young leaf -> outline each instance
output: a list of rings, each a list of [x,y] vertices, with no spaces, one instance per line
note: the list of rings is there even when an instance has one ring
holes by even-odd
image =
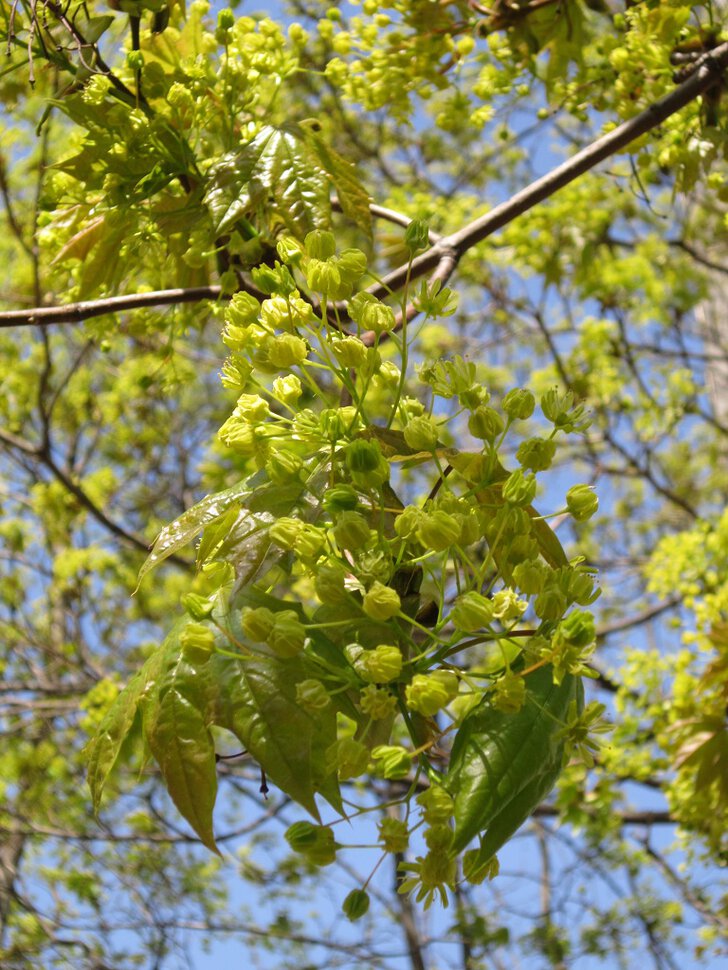
[[[326,772],[324,752],[336,739],[335,711],[333,707],[311,714],[300,708],[296,696],[296,685],[314,674],[300,659],[280,660],[272,657],[258,656],[234,662],[239,673],[223,673],[216,657],[214,665],[223,696],[216,701],[215,723],[232,731],[265,771],[269,780],[310,812],[313,817],[320,820],[314,796],[317,790],[336,808],[341,807],[337,781]]]
[[[454,742],[445,785],[455,799],[455,829],[452,851],[461,851],[474,836],[485,832],[487,840],[493,828],[492,841],[506,840],[530,814],[553,785],[560,771],[563,755],[563,744],[556,736],[566,717],[570,702],[576,698],[580,710],[583,705],[583,693],[580,679],[567,674],[560,685],[553,684],[551,665],[539,669],[526,676],[528,695],[524,707],[517,713],[509,714],[498,711],[485,699],[465,717]],[[520,819],[512,830],[508,827],[514,819]]]
[[[265,126],[240,152],[226,154],[211,170],[211,184],[205,197],[218,235],[230,231],[239,219],[250,217],[258,208],[267,210],[268,220],[274,213],[292,233],[300,238],[313,229],[327,227],[330,223],[330,179],[296,126],[275,127]]]
[[[117,697],[102,720],[96,734],[87,744],[84,752],[87,759],[87,778],[92,794],[94,812],[98,812],[104,786],[119,756],[122,746],[134,723],[140,703],[144,695],[154,687],[162,665],[163,652],[159,649],[151,656]]]
[[[197,665],[187,660],[179,647],[179,634],[185,624],[178,624],[168,642],[156,689],[148,694],[142,705],[143,730],[151,751],[159,766],[169,793],[177,808],[206,846],[217,853],[212,824],[212,816],[217,790],[214,747],[208,715],[209,695],[205,665]]]
[[[358,178],[354,164],[339,154],[318,135],[316,126],[304,123],[302,127],[306,133],[306,140],[312,148],[320,164],[328,175],[336,191],[342,212],[369,236],[371,236],[370,198]]]
[[[146,574],[172,554],[192,541],[202,530],[225,514],[231,505],[250,495],[260,482],[260,476],[256,475],[220,492],[210,494],[162,529],[154,543],[150,553],[139,571],[138,586]]]

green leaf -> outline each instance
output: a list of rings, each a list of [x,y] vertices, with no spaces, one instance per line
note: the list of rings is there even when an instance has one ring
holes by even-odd
[[[474,836],[485,832],[488,844],[503,843],[522,824],[552,787],[561,769],[564,745],[556,736],[565,719],[572,699],[583,706],[581,680],[567,674],[560,685],[553,684],[553,671],[550,664],[526,676],[528,694],[525,705],[518,713],[508,714],[498,711],[485,699],[464,718],[454,742],[445,784],[455,799],[455,829],[452,851],[461,851]]]
[[[224,541],[239,518],[241,510],[239,503],[233,503],[225,512],[218,516],[205,528],[197,550],[196,563],[198,571],[208,559],[212,559],[216,552]]]
[[[342,212],[369,236],[371,236],[371,226],[370,197],[360,182],[354,164],[336,152],[317,132],[316,127],[305,124],[301,125],[306,133],[306,138],[315,153],[320,164],[328,175],[336,191]]]
[[[226,154],[210,171],[211,183],[205,197],[218,235],[230,231],[239,219],[246,219],[263,210],[270,225],[272,215],[276,216],[290,232],[300,238],[313,229],[329,227],[331,221],[330,178],[297,126],[274,127],[266,125],[240,152]]]
[[[102,720],[96,734],[86,746],[84,754],[87,760],[87,778],[92,794],[94,811],[98,812],[104,786],[118,759],[122,747],[134,724],[139,706],[146,693],[153,689],[160,672],[163,658],[162,650],[157,650],[145,663],[115,700]]]
[[[222,696],[216,702],[215,723],[232,731],[265,771],[269,780],[310,812],[317,821],[321,819],[313,796],[318,790],[337,810],[341,810],[341,802],[337,779],[326,771],[324,753],[336,738],[335,710],[332,706],[314,714],[301,709],[296,698],[296,684],[315,675],[315,670],[307,666],[304,659],[280,660],[274,657],[256,656],[226,663],[227,672],[223,674],[221,658],[214,658],[213,665],[218,672],[216,679],[223,687]],[[238,675],[230,668],[235,665]]]
[[[207,664],[195,664],[186,659],[179,645],[179,635],[188,621],[179,622],[165,642],[164,659],[155,690],[148,694],[142,704],[143,731],[150,749],[159,766],[166,786],[174,804],[204,844],[217,853],[213,832],[212,816],[217,790],[215,754],[208,713],[210,693],[208,683]]]
[[[268,535],[269,528],[275,521],[275,517],[267,513],[257,514],[242,509],[228,530],[228,534],[215,553],[214,558],[231,563],[235,570],[235,588],[240,589],[252,582],[258,576],[262,574],[284,555],[283,551],[272,545]]]
[[[554,569],[568,565],[568,559],[559,539],[546,520],[541,517],[539,513],[532,505],[525,509],[531,518],[532,531],[544,559]]]
[[[248,496],[259,485],[260,477],[256,475],[220,492],[210,494],[162,529],[154,543],[150,553],[139,571],[138,586],[147,573],[175,552],[191,542],[203,529],[226,514],[230,506]]]
[[[96,43],[102,35],[113,23],[116,18],[112,15],[103,15],[101,16],[92,17],[83,25],[83,33],[85,41],[90,44]]]

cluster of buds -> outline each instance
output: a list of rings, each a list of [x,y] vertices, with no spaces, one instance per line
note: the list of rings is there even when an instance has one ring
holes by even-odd
[[[304,256],[302,263],[308,288],[331,300],[343,300],[351,298],[354,285],[361,279],[367,268],[366,256],[359,249],[347,249],[337,254],[335,239],[332,233],[325,231],[313,231],[307,235],[304,241]]]
[[[427,674],[415,674],[405,691],[407,707],[426,717],[432,717],[449,704],[457,695],[459,687],[458,677],[454,671],[439,669]]]
[[[245,636],[254,642],[267,644],[279,658],[293,658],[301,652],[305,644],[306,630],[295,611],[291,610],[272,611],[265,607],[251,608],[246,606],[241,613],[241,625]]]

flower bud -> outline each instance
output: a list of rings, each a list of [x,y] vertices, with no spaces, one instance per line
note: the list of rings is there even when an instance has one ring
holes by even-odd
[[[439,824],[428,828],[425,832],[425,841],[428,848],[431,852],[446,853],[449,849],[452,842],[453,834],[452,828],[446,824]]]
[[[207,662],[214,650],[215,634],[211,628],[201,623],[190,623],[184,629],[180,635],[179,641],[182,648],[182,652],[185,659],[193,663],[199,664]]]
[[[376,620],[388,620],[399,613],[401,605],[399,595],[393,590],[376,580],[363,598],[363,609],[368,616]]]
[[[522,442],[519,446],[516,453],[516,458],[523,467],[535,472],[548,469],[552,464],[556,449],[556,444],[554,440],[535,437]]]
[[[416,801],[421,806],[424,820],[427,825],[433,826],[447,823],[454,814],[454,802],[451,795],[440,785],[432,784],[430,788],[418,795]]]
[[[305,528],[305,524],[301,520],[286,516],[283,516],[271,525],[269,532],[270,539],[278,545],[285,549],[289,550],[293,549],[297,539]]]
[[[294,265],[298,264],[303,254],[303,250],[300,243],[294,237],[288,236],[283,236],[276,242],[276,250],[278,255],[283,262]]]
[[[345,582],[346,574],[344,568],[334,563],[327,563],[317,567],[314,583],[316,594],[323,604],[334,605],[345,601],[349,595],[345,588]]]
[[[416,537],[418,527],[424,515],[420,509],[414,506],[408,506],[396,517],[394,525],[394,529],[397,535],[404,540],[412,539]]]
[[[322,503],[324,508],[329,512],[348,511],[353,511],[358,507],[359,499],[356,490],[349,485],[345,484],[337,484],[327,490],[324,494]]]
[[[504,422],[500,415],[492,408],[488,406],[481,405],[472,412],[468,421],[468,428],[471,434],[475,437],[490,443],[494,441],[504,430]]]
[[[534,474],[524,474],[522,470],[518,469],[510,474],[503,485],[502,494],[505,501],[514,506],[521,507],[525,507],[531,504],[535,496],[537,484]]]
[[[382,845],[384,851],[391,853],[401,853],[405,852],[409,845],[409,836],[407,823],[402,820],[394,818],[385,818],[378,822],[379,837],[379,841]]]
[[[427,717],[431,717],[448,704],[458,693],[458,678],[454,672],[442,669],[425,674],[416,674],[405,690],[407,707]]]
[[[358,439],[349,443],[346,448],[345,455],[346,465],[351,471],[365,473],[373,471],[378,468],[382,455],[379,445],[375,442],[362,439]]]
[[[526,610],[529,604],[524,600],[519,599],[516,592],[511,589],[505,589],[498,592],[494,595],[492,600],[493,608],[493,615],[505,623],[518,619]]]
[[[598,498],[591,487],[584,484],[574,486],[568,490],[566,497],[567,507],[569,512],[576,521],[586,521],[598,510]]]
[[[383,361],[380,366],[377,372],[377,378],[381,385],[390,390],[397,391],[399,386],[401,378],[401,371],[399,367],[391,361]]]
[[[254,608],[244,607],[241,616],[241,626],[246,637],[254,642],[265,642],[274,627],[275,621],[275,614],[269,609],[265,607]]]
[[[364,916],[369,911],[370,901],[368,893],[362,889],[354,889],[346,897],[342,905],[342,910],[347,917],[351,922],[355,922]]]
[[[311,258],[306,265],[306,281],[309,289],[330,297],[336,299],[342,286],[341,273],[334,263]]]
[[[273,366],[283,369],[300,363],[306,359],[308,352],[308,347],[303,339],[293,334],[286,333],[271,339],[266,346],[268,359]]]
[[[502,402],[502,409],[510,418],[521,420],[529,418],[533,414],[535,407],[535,399],[533,394],[529,390],[520,388],[512,390],[506,394]]]
[[[201,596],[197,594],[189,593],[181,596],[181,603],[188,614],[195,620],[200,622],[209,619],[214,609],[214,605],[208,597]]]
[[[231,299],[225,311],[224,317],[227,323],[240,328],[246,328],[257,321],[260,313],[260,305],[259,301],[249,294],[239,290]]]
[[[361,250],[350,248],[342,251],[336,260],[341,276],[343,282],[350,284],[355,284],[367,270],[367,260],[365,255]]]
[[[355,337],[347,336],[348,337],[338,338],[331,341],[331,348],[336,358],[341,366],[347,368],[356,368],[363,365],[367,357],[367,349],[361,341]]]
[[[465,388],[458,393],[458,399],[461,405],[469,410],[474,411],[481,405],[486,405],[490,399],[490,394],[487,389],[479,385],[472,385],[474,386]]]
[[[408,252],[413,255],[418,251],[429,248],[429,230],[427,222],[421,219],[414,219],[406,228],[404,240]]]
[[[412,448],[418,451],[426,451],[433,452],[437,448],[438,438],[438,431],[437,426],[431,418],[422,416],[413,418],[406,426],[403,433],[406,443]]]
[[[285,833],[285,837],[293,851],[303,854],[310,863],[319,866],[329,865],[335,861],[337,847],[332,829],[326,826],[314,825],[304,821],[293,823]]]
[[[324,685],[321,681],[314,679],[308,679],[301,682],[296,685],[296,702],[305,710],[312,713],[325,709],[330,704],[330,697]]]
[[[557,621],[562,617],[568,605],[566,597],[560,589],[551,584],[539,593],[534,604],[534,610],[536,614],[540,619],[550,621]]]
[[[376,765],[377,773],[388,779],[393,780],[405,778],[412,769],[412,756],[406,749],[400,746],[380,745],[372,748],[372,758],[380,764]]]
[[[234,413],[249,422],[254,423],[265,421],[271,412],[268,403],[260,395],[254,394],[242,394],[238,399]]]
[[[300,379],[295,375],[287,375],[283,377],[279,377],[274,380],[272,389],[274,394],[278,399],[287,404],[294,404],[298,400],[302,393],[302,387]]]
[[[450,619],[457,629],[470,633],[476,632],[489,624],[493,618],[494,610],[492,601],[475,591],[469,591],[457,597],[450,615]]]
[[[365,292],[361,292],[356,294],[350,302],[348,307],[351,318],[363,330],[372,331],[377,334],[393,330],[395,322],[395,316],[393,310],[370,294]]]
[[[537,595],[542,589],[545,577],[545,573],[544,569],[536,559],[529,559],[518,563],[513,570],[513,578],[519,590],[526,595]]]
[[[255,454],[258,438],[255,429],[238,417],[233,416],[225,421],[218,433],[219,438],[229,447],[233,449],[242,456],[250,456]]]
[[[319,837],[319,831],[321,827],[305,821],[299,821],[289,826],[284,835],[285,838],[292,850],[296,852],[305,852],[314,845]]]
[[[595,601],[601,593],[601,590],[595,586],[595,578],[586,571],[577,570],[573,570],[569,573],[566,588],[567,597],[572,601],[583,606],[589,605]]]
[[[526,695],[526,686],[524,678],[516,675],[509,671],[496,682],[492,700],[493,707],[497,710],[508,714],[520,711],[525,701]]]
[[[480,519],[476,511],[472,509],[465,513],[456,513],[454,516],[460,526],[460,534],[458,540],[458,544],[464,548],[480,540],[483,532]]]
[[[290,610],[284,610],[276,613],[274,627],[269,633],[266,641],[275,654],[284,659],[290,659],[298,655],[303,648],[306,637],[305,628],[294,611]]]
[[[296,454],[286,451],[279,451],[272,454],[265,466],[266,472],[273,483],[277,485],[285,485],[296,481],[300,481],[300,474],[303,468],[303,462]]]
[[[356,672],[364,681],[377,684],[384,684],[396,679],[401,673],[403,662],[402,654],[398,646],[381,644],[372,650],[365,650],[359,655],[354,664]]]
[[[325,544],[325,534],[320,530],[314,526],[305,525],[295,540],[293,548],[296,554],[303,560],[315,560],[320,554]]]
[[[397,706],[397,698],[386,689],[378,687],[373,684],[369,684],[360,692],[359,705],[362,712],[375,720],[383,720],[393,715]]]
[[[420,542],[428,549],[435,551],[443,551],[459,541],[461,530],[460,522],[453,516],[439,509],[433,512],[422,514],[417,530],[417,536]]]
[[[290,295],[296,288],[295,282],[288,268],[276,261],[274,267],[264,264],[251,269],[251,277],[256,286],[266,294],[275,294]]]
[[[260,320],[263,325],[271,330],[281,329],[290,332],[293,330],[293,323],[291,319],[290,306],[289,302],[285,297],[276,295],[264,301],[261,307]]]
[[[336,251],[335,237],[332,232],[320,230],[314,230],[306,235],[304,242],[304,248],[307,256],[314,259],[324,261],[334,256]]]
[[[228,8],[223,8],[218,14],[218,21],[217,26],[219,30],[226,31],[232,28],[235,22],[235,16],[232,10]]]
[[[594,618],[591,613],[581,610],[574,610],[566,617],[561,622],[558,629],[559,634],[571,644],[579,648],[585,647],[595,640],[596,634]]]
[[[340,549],[356,550],[363,547],[370,541],[370,528],[365,518],[360,514],[354,511],[344,511],[339,514],[333,530],[333,534]]]

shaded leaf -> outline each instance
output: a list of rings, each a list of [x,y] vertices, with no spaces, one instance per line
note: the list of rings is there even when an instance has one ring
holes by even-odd
[[[311,714],[300,707],[296,698],[296,685],[314,674],[301,659],[281,660],[273,657],[257,656],[235,662],[239,675],[228,666],[228,675],[220,681],[224,684],[224,700],[217,705],[216,722],[234,733],[264,770],[269,780],[310,812],[313,817],[320,820],[314,797],[317,790],[340,811],[341,805],[337,779],[326,772],[324,753],[336,737],[335,711],[333,707]]]
[[[118,759],[122,747],[134,724],[139,706],[144,696],[155,684],[162,665],[163,652],[159,649],[151,656],[117,697],[103,718],[94,737],[87,744],[84,752],[87,760],[87,778],[92,794],[94,811],[98,812],[104,786]]]
[[[179,634],[187,621],[177,626],[166,642],[165,657],[155,691],[147,696],[142,705],[144,735],[158,764],[168,791],[175,805],[204,844],[217,853],[213,832],[212,816],[217,790],[217,781],[214,746],[207,714],[210,693],[206,690],[207,664],[196,665],[186,659],[179,646]]]

